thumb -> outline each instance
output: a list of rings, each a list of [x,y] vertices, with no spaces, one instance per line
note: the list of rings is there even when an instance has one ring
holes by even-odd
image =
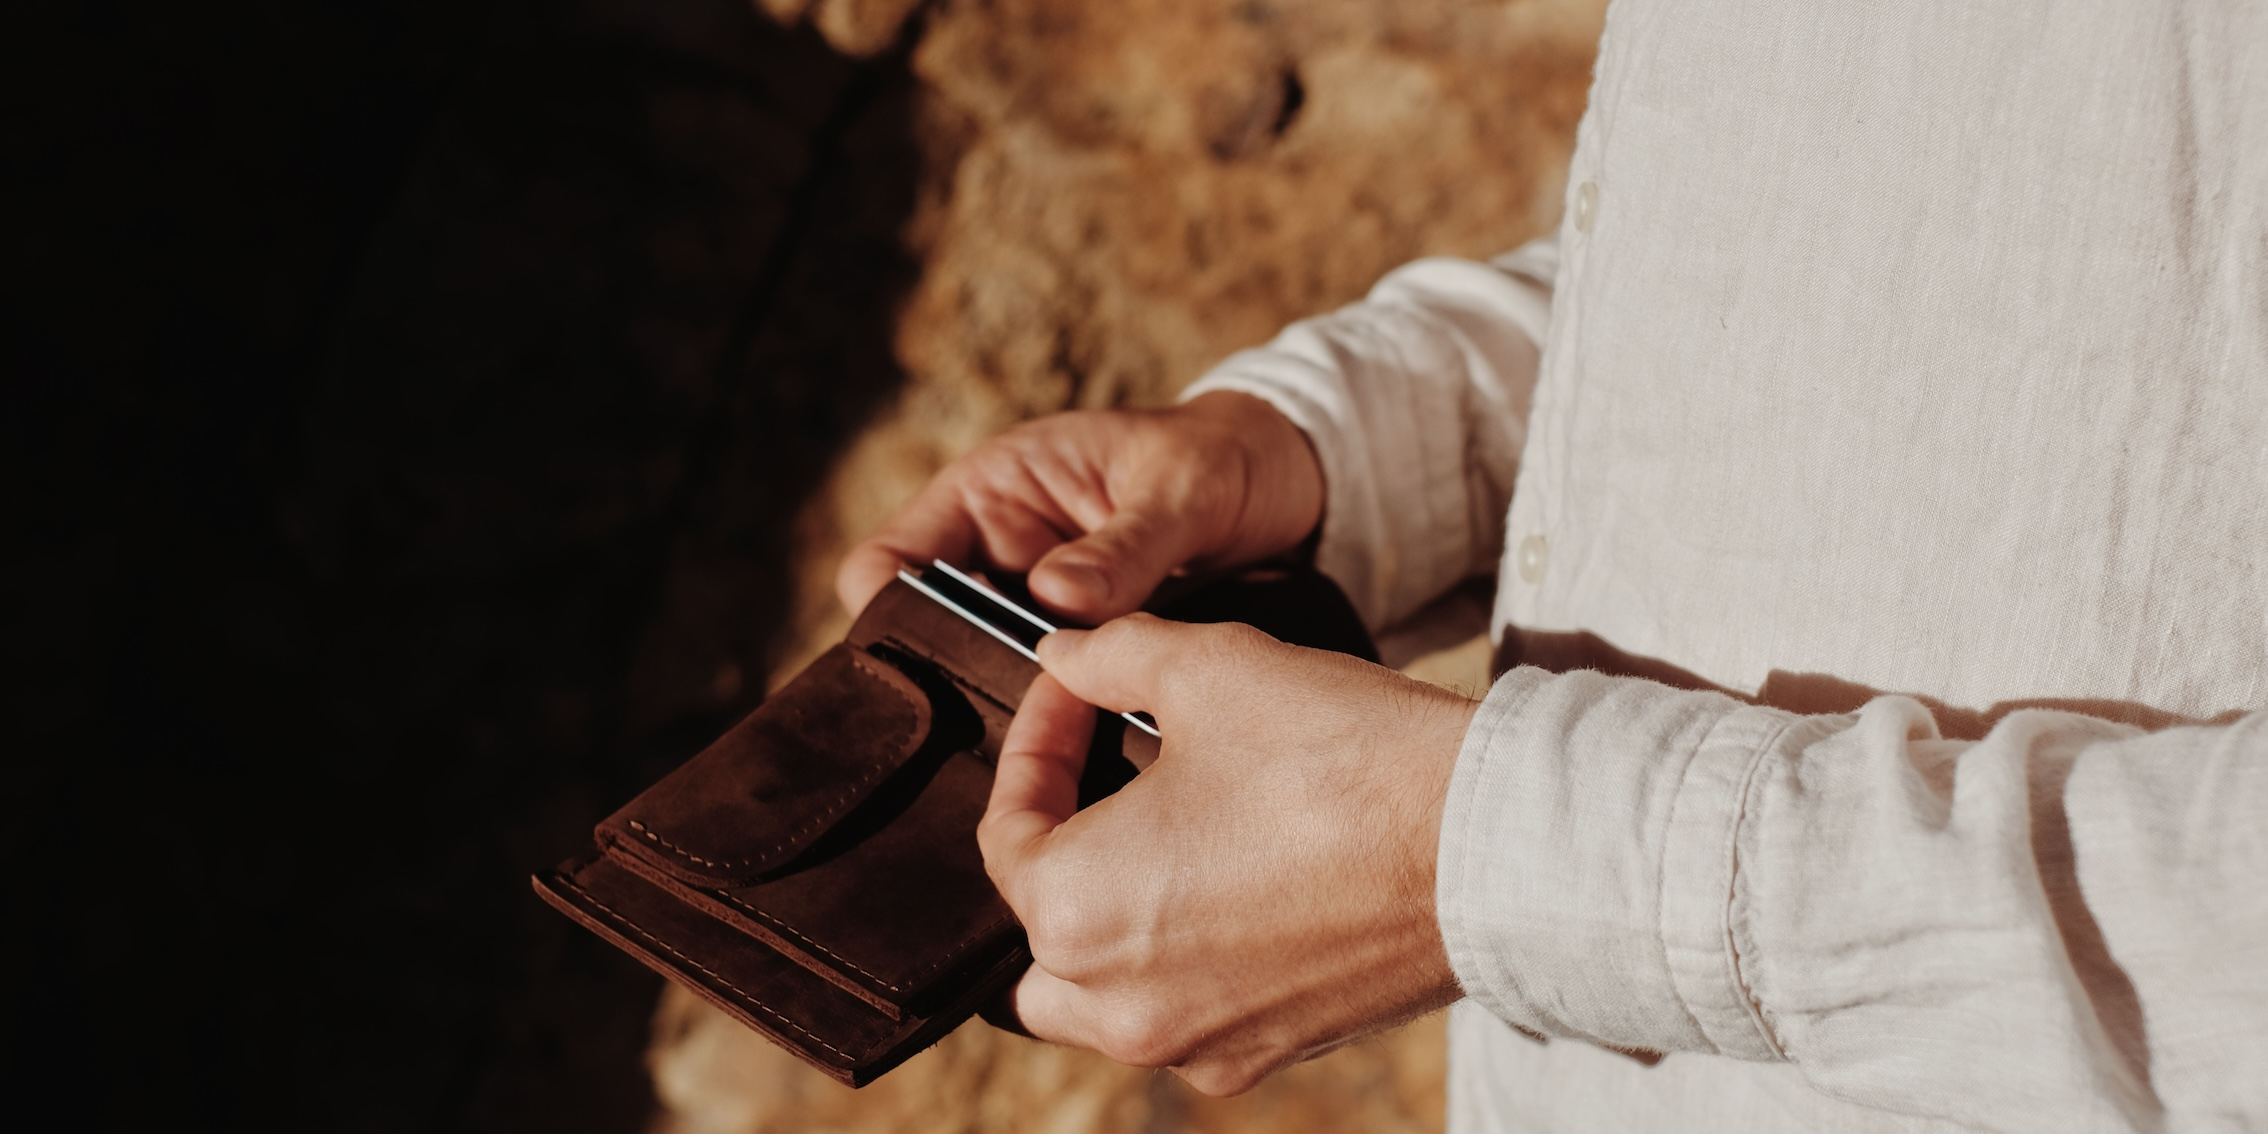
[[[1136,609],[1169,573],[1194,556],[1188,525],[1175,522],[1161,510],[1130,507],[1119,510],[1102,526],[1080,538],[1052,549],[1035,564],[1026,581],[1034,595],[1054,610],[1098,624]]]
[[[1163,719],[1179,710],[1173,694],[1209,683],[1214,665],[1225,660],[1239,632],[1250,628],[1230,625],[1202,625],[1174,622],[1139,612],[1113,620],[1092,631],[1060,630],[1041,640],[1036,651],[1048,675],[1072,694],[1093,705],[1112,711],[1149,711]],[[1195,682],[1172,680],[1177,675]]]

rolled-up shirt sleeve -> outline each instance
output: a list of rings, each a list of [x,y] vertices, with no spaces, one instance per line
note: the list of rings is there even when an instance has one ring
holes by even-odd
[[[2258,1023],[2268,1015],[2268,717],[2150,732],[2069,712],[2017,711],[1974,742],[1943,739],[1929,709],[1908,697],[1880,696],[1849,716],[1806,716],[1628,678],[1518,668],[1496,682],[1469,731],[1448,793],[1438,867],[1438,912],[1453,968],[1468,995],[1520,1029],[1625,1048],[1795,1062],[1816,1089],[1864,1105],[2015,1131],[2088,1113],[2098,1129],[2256,1129],[2268,1121],[2268,1044]]]
[[[1338,582],[1374,631],[1394,627],[1464,580],[1492,573],[1502,551],[1505,513],[1520,457],[1558,261],[1557,240],[1548,237],[1488,263],[1446,258],[1418,260],[1389,274],[1358,304],[1292,325],[1267,345],[1230,356],[1183,393],[1184,399],[1223,389],[1249,393],[1271,403],[1304,431],[1314,446],[1326,478],[1326,508],[1316,554],[1318,568]]]

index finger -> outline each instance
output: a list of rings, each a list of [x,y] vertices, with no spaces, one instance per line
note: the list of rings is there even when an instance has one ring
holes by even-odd
[[[836,583],[839,599],[854,619],[905,565],[937,559],[966,564],[979,536],[975,520],[959,503],[955,489],[941,477],[933,481],[879,530],[851,550],[838,569]]]

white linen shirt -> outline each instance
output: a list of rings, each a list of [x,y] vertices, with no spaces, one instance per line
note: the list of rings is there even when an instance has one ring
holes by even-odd
[[[1492,263],[1423,260],[1386,277],[1366,300],[1229,359],[1188,392],[1236,388],[1270,400],[1309,434],[1329,484],[1318,559],[1382,633],[1424,618],[1459,582],[1495,570],[1499,658],[1522,661],[1490,689],[1457,759],[1439,845],[1438,910],[1452,965],[1470,999],[1452,1015],[1451,1128],[1479,1130],[2268,1130],[2268,509],[2268,5],[2242,0],[1915,0],[1893,5],[1618,0],[1609,12],[1560,234]],[[1652,1067],[1606,1047],[1669,1053]]]

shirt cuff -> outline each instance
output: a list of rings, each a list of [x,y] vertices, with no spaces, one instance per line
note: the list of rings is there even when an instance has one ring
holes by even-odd
[[[1339,584],[1374,633],[1393,629],[1466,579],[1493,574],[1502,552],[1504,514],[1520,452],[1538,358],[1534,330],[1549,318],[1548,288],[1514,270],[1447,258],[1429,258],[1406,265],[1381,280],[1365,301],[1288,327],[1266,346],[1232,355],[1182,393],[1184,399],[1229,389],[1266,400],[1308,436],[1324,475],[1325,503],[1316,556],[1317,567]],[[1550,256],[1547,248],[1516,259],[1531,269]]]
[[[1398,497],[1407,502],[1415,526],[1438,538],[1416,541],[1413,546],[1428,547],[1455,542],[1451,537],[1462,534],[1441,517],[1419,460],[1398,469],[1370,469],[1360,445],[1348,435],[1347,423],[1358,415],[1350,391],[1317,368],[1285,353],[1261,349],[1235,354],[1183,392],[1182,401],[1215,391],[1235,391],[1265,400],[1307,436],[1323,474],[1325,501],[1315,552],[1315,568],[1338,584],[1375,634],[1396,620],[1405,567],[1398,556],[1405,541],[1395,539],[1378,506],[1381,498]],[[1377,482],[1382,476],[1396,483],[1381,487]]]
[[[1742,979],[1736,843],[1751,775],[1793,716],[1712,693],[1681,691],[1643,680],[1520,668],[1496,681],[1467,733],[1448,791],[1439,850],[1437,904],[1450,962],[1465,993],[1512,1026],[1623,1048],[1711,1052],[1760,1061],[1783,1059]]]

